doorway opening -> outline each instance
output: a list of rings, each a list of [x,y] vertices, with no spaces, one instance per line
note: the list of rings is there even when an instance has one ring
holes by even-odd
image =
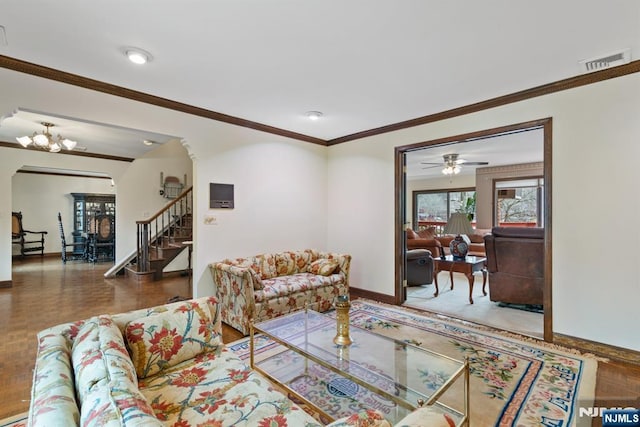
[[[33,226],[46,231],[43,256],[60,255],[63,262],[67,260],[104,261],[112,262],[115,254],[115,227],[116,193],[113,179],[105,173],[25,165],[18,169],[12,179],[12,210],[22,212]],[[14,246],[12,250],[12,260],[22,260]]]
[[[415,269],[407,265],[408,234],[418,232],[427,238],[430,231],[443,237],[448,217],[452,212],[464,212],[480,235],[480,241],[469,245],[472,254],[482,259],[483,253],[472,253],[483,250],[483,234],[488,233],[496,226],[531,226],[536,228],[543,237],[543,253],[541,262],[543,271],[541,314],[535,314],[539,320],[535,331],[511,329],[503,324],[493,324],[485,318],[476,319],[470,318],[469,309],[477,307],[478,301],[496,305],[482,294],[485,261],[479,261],[467,281],[463,276],[443,271],[436,276],[440,279],[438,297],[434,297],[436,283],[421,286],[424,296],[428,295],[431,302],[429,311],[529,335],[541,337],[548,341],[552,340],[551,227],[551,118],[543,119],[403,146],[395,148],[396,224],[396,276],[395,299],[397,304],[408,304],[407,295],[416,292],[407,286],[407,275],[415,276]],[[456,313],[442,313],[445,299],[440,299],[444,288],[459,297],[467,293],[468,301],[460,305]],[[432,212],[419,202],[415,194],[432,194],[427,200],[437,200],[432,193],[447,193],[448,198]],[[511,224],[504,224],[498,217],[511,205]],[[445,162],[453,157],[464,161],[451,165]],[[443,238],[444,243],[442,252],[449,251],[449,242]],[[534,219],[528,218],[532,208],[537,212]],[[529,184],[535,180],[535,192],[531,192]],[[514,191],[520,184],[530,189]],[[459,201],[454,197],[463,193],[467,196]],[[505,309],[525,313],[529,306],[525,310]],[[509,186],[509,180],[517,178],[522,182],[513,181]],[[486,286],[489,296],[491,279]],[[437,214],[438,208],[446,213]],[[431,257],[440,257],[440,252]],[[415,257],[412,251],[412,264]],[[438,159],[444,159],[441,165]]]

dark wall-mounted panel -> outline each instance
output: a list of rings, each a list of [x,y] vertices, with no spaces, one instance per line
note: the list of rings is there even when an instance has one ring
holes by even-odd
[[[234,208],[234,185],[232,184],[210,183],[210,208],[227,208],[231,209]]]

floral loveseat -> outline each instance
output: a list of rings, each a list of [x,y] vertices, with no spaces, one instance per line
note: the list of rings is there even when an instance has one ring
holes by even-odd
[[[318,427],[322,425],[276,389],[265,379],[253,371],[235,355],[224,347],[221,340],[221,326],[216,299],[212,297],[182,302],[110,316],[104,315],[43,330],[38,335],[39,345],[34,372],[28,426],[64,427],[77,426],[140,426],[144,427],[167,426],[183,427],[198,426],[283,426]],[[367,410],[334,422],[330,426],[356,426],[389,427],[389,423],[377,411]],[[408,416],[400,425],[414,425],[409,418],[424,421],[425,417],[420,414],[422,408]],[[437,420],[446,426],[444,417],[438,416]]]
[[[322,312],[331,309],[337,295],[348,294],[348,280],[351,255],[308,250],[257,255],[246,258],[228,259],[210,264],[217,295],[220,302],[222,321],[247,335],[252,318],[256,322],[272,318],[303,308],[307,303],[310,309]]]

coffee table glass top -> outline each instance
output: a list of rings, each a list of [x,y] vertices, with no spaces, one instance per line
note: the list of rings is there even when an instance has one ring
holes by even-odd
[[[464,371],[464,362],[350,325],[351,345],[344,347],[334,344],[333,339],[336,334],[336,319],[311,310],[303,310],[254,325],[255,332],[263,333],[282,345],[280,350],[269,356],[256,356],[255,365],[280,383],[289,385],[312,372],[317,377],[326,378],[328,383],[333,381],[337,388],[344,387],[343,394],[347,394],[349,390],[361,386],[386,399],[395,402],[398,408],[389,420],[401,418],[422,403],[432,404]],[[461,416],[461,412],[453,411],[454,416]]]

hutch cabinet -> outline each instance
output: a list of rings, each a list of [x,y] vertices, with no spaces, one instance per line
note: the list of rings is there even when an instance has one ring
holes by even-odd
[[[114,194],[80,193],[71,193],[73,200],[73,205],[74,229],[72,234],[75,243],[83,243],[87,233],[92,232],[91,225],[92,221],[97,214],[105,214],[112,215],[115,221],[115,209],[116,207]],[[82,255],[82,250],[79,245],[74,248],[74,255]]]

